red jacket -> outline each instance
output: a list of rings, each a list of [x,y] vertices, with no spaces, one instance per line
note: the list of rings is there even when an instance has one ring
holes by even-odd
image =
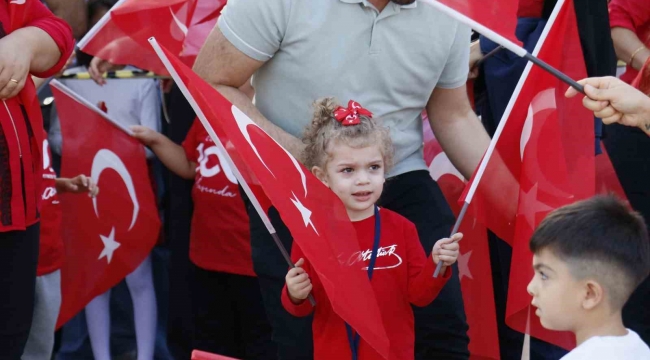
[[[379,248],[371,284],[375,294],[390,343],[390,351],[389,360],[414,359],[414,318],[411,304],[424,307],[434,300],[451,275],[451,268],[447,269],[443,277],[433,278],[435,266],[431,257],[427,257],[421,246],[415,226],[409,221],[395,212],[382,208],[380,212],[381,220],[381,235]],[[306,316],[314,310],[314,316],[312,325],[314,342],[314,359],[333,360],[351,360],[351,353],[344,321],[333,310],[318,276],[313,272],[306,258],[304,268],[311,278],[313,288],[312,293],[316,301],[315,309],[307,300],[296,306],[290,300],[285,286],[282,292],[282,303],[285,309],[294,316]],[[366,273],[374,238],[375,216],[353,223],[357,234],[361,253],[350,259],[351,266],[357,266],[359,270]],[[358,353],[358,360],[384,359],[361,338],[359,342]],[[292,257],[295,262],[303,256],[299,246],[294,242],[292,249]]]
[[[43,125],[41,111],[34,84],[29,77],[25,86],[18,96],[0,102],[0,232],[15,230],[22,230],[38,221],[41,192],[42,170],[42,129]],[[62,20],[56,17],[38,0],[18,0],[14,1],[0,0],[0,39],[18,29],[26,27],[37,27],[48,33],[56,43],[62,55],[58,63],[46,72],[32,75],[43,78],[49,77],[57,72],[64,66],[72,51],[74,45],[71,28]]]

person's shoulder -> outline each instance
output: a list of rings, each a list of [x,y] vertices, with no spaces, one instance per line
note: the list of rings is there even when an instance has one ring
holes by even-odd
[[[650,359],[650,349],[633,330],[627,330],[630,332],[625,336],[614,336],[594,337],[588,340],[576,348],[560,360],[583,360],[616,359],[625,360]]]

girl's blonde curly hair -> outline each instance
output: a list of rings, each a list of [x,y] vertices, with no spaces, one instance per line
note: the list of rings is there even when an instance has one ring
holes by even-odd
[[[338,102],[332,97],[316,100],[313,105],[314,109],[313,119],[305,131],[302,138],[303,142],[306,146],[303,152],[303,162],[310,170],[315,166],[324,169],[330,156],[327,148],[331,142],[339,142],[354,148],[361,148],[377,144],[383,156],[385,173],[389,171],[393,164],[393,146],[388,129],[379,124],[375,119],[360,114],[361,124],[344,126],[334,117],[334,112],[339,106]]]

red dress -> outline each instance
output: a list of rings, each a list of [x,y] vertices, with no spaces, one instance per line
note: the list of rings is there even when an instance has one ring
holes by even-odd
[[[38,222],[41,193],[43,125],[40,107],[33,82],[28,78],[25,86],[18,96],[5,100],[0,100],[0,232],[23,229]],[[60,61],[46,72],[32,75],[43,78],[53,75],[64,66],[72,51],[74,45],[71,28],[63,20],[56,17],[38,0],[15,1],[10,3],[5,0],[0,0],[0,39],[16,30],[26,27],[36,27],[45,31],[56,43],[61,53]]]
[[[380,208],[381,236],[371,284],[375,294],[390,343],[390,360],[414,359],[414,318],[411,305],[424,307],[434,300],[451,275],[451,268],[447,269],[443,277],[433,278],[435,266],[432,258],[425,255],[415,227],[412,223],[400,215],[387,209]],[[294,316],[306,316],[315,311],[312,325],[314,342],[314,359],[334,359],[347,360],[352,359],[344,321],[334,312],[317,275],[313,272],[306,258],[303,267],[310,276],[313,286],[312,293],[317,303],[314,309],[307,300],[298,305],[293,304],[289,298],[286,285],[281,294],[283,307]],[[375,216],[353,223],[358,239],[361,251],[357,258],[359,271],[366,271],[369,262],[374,240]],[[358,347],[358,360],[384,359],[361,338]],[[298,245],[294,243],[292,249],[292,258],[294,262],[304,256]]]

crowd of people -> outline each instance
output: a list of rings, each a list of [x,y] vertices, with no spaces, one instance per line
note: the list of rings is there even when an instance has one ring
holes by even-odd
[[[0,285],[0,359],[189,359],[194,349],[239,359],[381,359],[381,355],[334,311],[320,279],[273,206],[267,215],[296,266],[290,269],[258,213],[238,183],[233,170],[176,85],[167,79],[104,79],[105,71],[130,65],[115,64],[74,49],[75,43],[115,5],[116,0],[0,0]],[[503,56],[485,57],[496,45],[434,8],[413,0],[229,0],[194,63],[193,70],[305,165],[309,171],[339,197],[356,232],[360,250],[369,250],[352,265],[368,273],[391,345],[389,359],[469,359],[469,337],[457,265],[463,234],[448,234],[456,219],[423,158],[423,110],[446,155],[465,178],[470,179],[482,158],[527,60]],[[650,3],[645,0],[575,0],[575,9],[588,77],[579,81],[585,94],[569,87],[565,97],[583,96],[582,104],[594,114],[596,154],[604,142],[630,205],[612,196],[599,196],[562,207],[548,214],[529,241],[535,273],[528,290],[543,328],[574,332],[577,346],[572,352],[533,338],[529,359],[650,359],[650,309],[645,302],[650,292],[650,242],[647,225],[650,220],[650,193],[642,179],[650,177],[646,149],[650,148]],[[63,136],[56,107],[39,102],[50,77],[58,77],[65,69],[67,75],[88,71],[92,80],[70,78],[60,81],[89,102],[107,110],[145,146],[150,178],[164,224],[161,239],[148,257],[115,288],[93,299],[82,312],[55,331],[61,300],[61,268],[64,257],[59,193],[98,195],[106,184],[96,184],[89,174],[60,178]],[[495,285],[501,359],[521,359],[524,338],[505,325],[504,317],[511,248],[492,235],[490,249]],[[519,0],[518,36],[527,48],[535,45],[557,0]],[[381,253],[386,250],[400,259],[398,266]],[[473,81],[473,103],[468,99],[467,81]],[[432,276],[438,264],[441,276]]]

